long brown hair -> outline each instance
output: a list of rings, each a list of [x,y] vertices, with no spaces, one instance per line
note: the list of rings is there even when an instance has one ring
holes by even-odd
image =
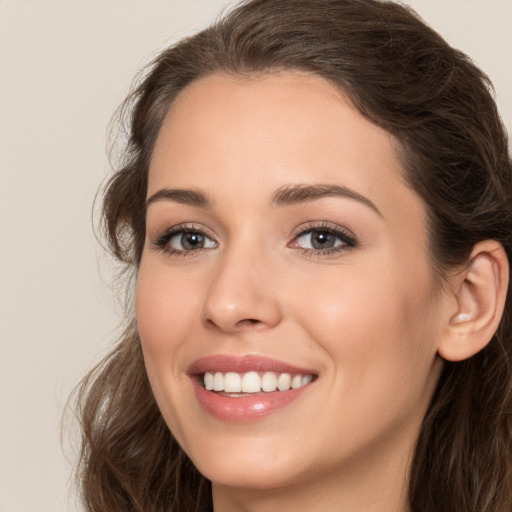
[[[428,209],[432,266],[440,280],[453,266],[466,262],[475,243],[490,238],[501,243],[512,261],[512,173],[506,133],[500,121],[489,80],[463,53],[452,48],[411,10],[394,2],[374,0],[254,0],[245,2],[209,28],[161,52],[123,106],[128,136],[123,160],[103,191],[103,226],[110,251],[135,276],[145,239],[145,203],[148,165],[162,120],[177,95],[194,80],[217,71],[235,74],[247,74],[293,68],[316,74],[338,86],[368,119],[389,131],[397,140],[406,178],[423,199]],[[211,507],[210,484],[197,472],[164,423],[152,394],[145,371],[135,320],[130,310],[123,336],[112,353],[83,380],[77,396],[83,436],[78,474],[84,505],[89,512],[159,512],[205,510]],[[512,344],[510,296],[499,329],[487,347],[474,357],[460,363],[445,362],[443,372],[417,441],[409,483],[409,505],[413,512],[503,512],[512,510]]]

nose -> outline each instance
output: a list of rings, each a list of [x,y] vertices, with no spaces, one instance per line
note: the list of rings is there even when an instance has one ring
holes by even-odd
[[[204,303],[203,319],[207,327],[233,334],[243,331],[260,330],[275,327],[281,320],[281,311],[273,276],[272,265],[263,256],[261,251],[253,251],[233,248],[220,259],[207,291]]]

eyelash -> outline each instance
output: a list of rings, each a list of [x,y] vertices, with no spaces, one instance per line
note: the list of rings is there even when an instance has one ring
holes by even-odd
[[[201,248],[188,250],[176,249],[170,246],[169,243],[172,238],[180,234],[196,234],[206,238],[218,245],[215,239],[211,236],[205,233],[205,231],[194,226],[186,225],[177,225],[166,230],[161,234],[159,235],[153,243],[155,247],[170,256],[181,256],[183,257],[197,255],[199,250],[204,248]]]
[[[356,237],[344,229],[339,226],[334,226],[326,222],[319,223],[321,224],[314,223],[304,227],[293,236],[293,241],[295,242],[306,235],[313,233],[326,233],[335,237],[342,242],[340,245],[325,249],[318,249],[295,247],[307,256],[314,257],[319,257],[332,255],[355,248],[358,244]]]
[[[342,243],[327,249],[318,249],[298,247],[294,247],[295,250],[299,250],[304,254],[311,257],[318,257],[330,255],[338,253],[355,248],[358,244],[357,238],[345,230],[338,226],[335,227],[325,222],[318,224],[312,224],[304,227],[293,235],[292,243],[309,234],[316,233],[326,233],[335,237]],[[206,234],[204,230],[190,225],[179,225],[167,229],[154,240],[153,245],[158,249],[170,256],[178,256],[185,257],[197,255],[201,249],[207,250],[214,247],[201,247],[197,249],[177,249],[170,247],[169,243],[176,235],[191,234],[197,234],[213,242],[217,247],[218,243],[213,236]]]

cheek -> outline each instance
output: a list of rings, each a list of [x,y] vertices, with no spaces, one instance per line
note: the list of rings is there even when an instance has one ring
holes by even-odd
[[[199,299],[197,288],[192,278],[185,273],[179,273],[166,271],[165,266],[153,264],[143,258],[138,275],[136,291],[136,314],[141,341],[145,352],[151,355],[163,355],[167,352],[173,352],[190,331],[190,327],[197,316]]]
[[[154,264],[143,257],[138,275],[136,290],[136,314],[139,333],[148,377],[155,396],[164,414],[167,409],[172,410],[176,405],[174,401],[176,397],[170,399],[168,390],[175,387],[177,379],[184,380],[183,355],[192,331],[194,321],[197,322],[198,302],[196,288],[187,275],[169,272],[165,266]]]
[[[411,401],[420,400],[431,385],[430,378],[433,363],[436,358],[436,347],[437,343],[435,302],[433,298],[432,279],[427,267],[423,268],[416,266],[409,276],[406,262],[381,261],[380,269],[367,267],[363,273],[353,268],[340,268],[338,272],[332,272],[329,280],[322,280],[322,286],[304,282],[303,288],[309,290],[304,302],[295,301],[296,317],[302,319],[303,328],[309,333],[311,339],[321,346],[331,361],[331,370],[343,390],[352,390],[356,395],[365,396],[376,404],[389,403],[389,395],[395,392],[402,396],[404,409],[409,406]],[[408,388],[408,394],[403,391]]]
[[[184,394],[171,392],[183,385],[191,387],[184,373],[183,355],[190,339],[194,321],[197,322],[198,309],[196,287],[190,281],[190,277],[183,273],[170,272],[164,266],[156,264],[143,257],[137,278],[136,295],[136,314],[139,333],[146,368],[150,384],[159,407],[167,423],[178,441],[185,439],[185,428],[177,412],[186,408]]]

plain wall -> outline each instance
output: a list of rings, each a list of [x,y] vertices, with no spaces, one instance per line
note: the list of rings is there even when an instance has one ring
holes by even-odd
[[[165,44],[204,27],[224,6],[236,2],[223,0],[0,0],[0,512],[53,512],[78,511],[69,483],[72,461],[65,458],[60,445],[60,418],[68,395],[83,374],[104,353],[114,337],[119,312],[109,288],[109,263],[99,248],[92,231],[91,210],[95,192],[109,170],[106,154],[107,128],[110,117],[127,92],[134,74]],[[453,45],[467,52],[493,79],[504,121],[512,133],[512,0],[411,0],[407,1]]]

